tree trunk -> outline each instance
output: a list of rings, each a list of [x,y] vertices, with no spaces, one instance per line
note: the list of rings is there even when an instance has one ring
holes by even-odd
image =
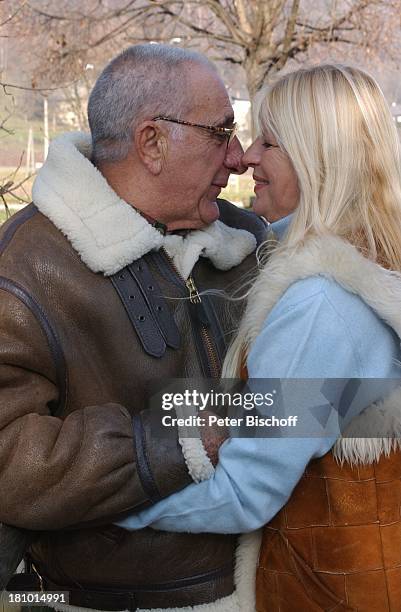
[[[49,146],[49,133],[48,112],[48,101],[47,97],[44,97],[44,112],[43,116],[44,120],[44,154],[43,161],[44,163],[47,157]]]
[[[256,53],[250,53],[244,63],[244,67],[249,95],[251,104],[251,131],[253,140],[257,137],[259,130],[257,112],[256,97],[263,85],[264,79],[264,70],[258,61]]]

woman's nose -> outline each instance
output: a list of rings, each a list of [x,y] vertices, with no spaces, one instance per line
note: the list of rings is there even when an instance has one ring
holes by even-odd
[[[260,154],[258,144],[258,138],[250,145],[243,155],[242,160],[242,164],[247,167],[254,167],[260,164]]]

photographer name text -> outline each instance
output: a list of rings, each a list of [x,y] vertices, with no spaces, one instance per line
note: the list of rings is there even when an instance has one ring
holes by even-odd
[[[171,415],[166,415],[162,417],[162,424],[166,427],[204,427],[208,426],[227,427],[238,427],[242,426],[251,427],[296,427],[299,416],[293,415],[283,418],[278,418],[274,416],[268,417],[260,417],[256,415],[246,415],[243,417],[220,417],[216,415],[210,415],[204,416],[196,415],[192,415],[182,418],[174,417]]]

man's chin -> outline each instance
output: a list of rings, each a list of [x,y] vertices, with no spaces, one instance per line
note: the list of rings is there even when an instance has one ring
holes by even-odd
[[[220,215],[219,207],[218,206],[216,200],[212,201],[208,200],[202,200],[199,205],[199,216],[201,220],[205,225],[209,225],[218,219]]]
[[[185,219],[173,221],[167,224],[167,228],[169,232],[174,231],[187,229],[190,230],[202,229],[209,225],[218,219],[220,215],[219,208],[216,201],[208,200],[202,200],[198,205],[197,209],[193,210],[193,217]]]

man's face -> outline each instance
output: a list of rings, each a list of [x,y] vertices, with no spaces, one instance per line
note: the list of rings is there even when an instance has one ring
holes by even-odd
[[[227,146],[227,140],[224,136],[196,127],[184,125],[180,129],[180,134],[175,138],[170,134],[163,176],[164,198],[163,209],[169,230],[189,228],[201,228],[215,221],[220,216],[216,200],[222,188],[226,186],[231,172],[242,173],[245,169],[241,162],[243,151],[237,137]],[[224,127],[231,127],[234,122],[233,110],[223,83],[213,71],[201,66],[192,66],[190,81],[189,99],[193,99],[193,108],[181,119],[194,123]],[[176,125],[166,122],[170,131]]]

